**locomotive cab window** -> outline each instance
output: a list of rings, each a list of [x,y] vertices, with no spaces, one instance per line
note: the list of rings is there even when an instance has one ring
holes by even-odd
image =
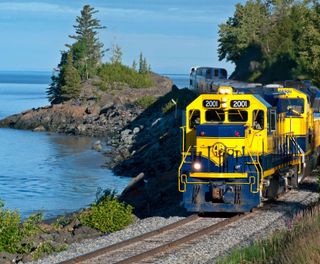
[[[229,122],[246,122],[248,119],[248,112],[243,110],[229,110],[228,114]]]
[[[270,124],[269,127],[270,131],[275,131],[276,129],[276,112],[275,110],[271,110],[269,116],[270,116],[269,118],[270,122],[269,120]]]
[[[196,128],[196,126],[200,124],[200,110],[190,110],[189,113],[189,126],[192,130],[192,128]]]
[[[225,121],[225,114],[224,110],[216,109],[218,110],[212,109],[210,109],[206,111],[205,116],[207,122],[221,122]]]
[[[253,121],[252,125],[253,129],[257,130],[261,130],[264,129],[264,111],[262,110],[254,110],[253,113]]]

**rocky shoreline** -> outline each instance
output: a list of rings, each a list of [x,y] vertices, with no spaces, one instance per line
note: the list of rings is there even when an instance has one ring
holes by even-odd
[[[108,146],[112,147],[109,151],[104,153],[106,160],[105,166],[112,169],[118,175],[136,177],[121,195],[122,200],[132,205],[135,209],[135,214],[140,217],[169,214],[171,210],[176,211],[179,206],[180,197],[176,187],[176,174],[178,163],[180,159],[180,133],[179,128],[181,124],[181,109],[194,98],[194,94],[186,89],[180,90],[173,86],[171,80],[153,73],[152,78],[156,87],[137,89],[131,89],[127,87],[120,87],[116,90],[102,91],[96,84],[98,80],[89,80],[83,86],[83,90],[79,99],[70,101],[60,104],[34,109],[8,117],[0,121],[0,127],[8,127],[18,129],[64,133],[72,135],[80,135],[103,138]],[[151,102],[143,105],[138,101],[144,98],[152,98]],[[172,99],[178,102],[178,109],[172,104]],[[101,150],[98,143],[96,149]]]

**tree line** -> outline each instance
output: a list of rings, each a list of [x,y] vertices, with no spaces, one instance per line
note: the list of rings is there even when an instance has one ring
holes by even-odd
[[[219,46],[218,51],[220,60],[225,59],[235,64],[235,70],[231,77],[238,80],[268,82],[295,79],[307,79],[312,80],[315,84],[320,84],[320,3],[316,0],[249,0],[243,5],[237,3],[235,14],[224,23],[219,26]]]
[[[122,50],[117,44],[113,45],[111,49],[112,54],[110,59],[110,63],[101,63],[105,54],[110,49],[104,49],[104,45],[99,39],[99,30],[107,28],[101,25],[100,20],[93,17],[98,11],[89,5],[85,5],[81,11],[81,15],[76,17],[76,23],[74,26],[75,34],[68,37],[75,42],[72,44],[66,44],[67,50],[61,52],[61,60],[51,78],[52,82],[47,91],[48,96],[50,103],[60,103],[64,101],[79,97],[82,87],[82,83],[91,78],[98,76],[102,79],[115,79],[105,75],[114,74],[119,79],[126,79],[127,76],[121,76],[124,74],[130,75],[131,79],[134,78],[145,81],[135,84],[137,89],[140,86],[150,85],[151,82],[148,75],[151,71],[151,67],[141,52],[138,66],[135,60],[131,68],[122,64]],[[137,74],[143,75],[138,76]]]

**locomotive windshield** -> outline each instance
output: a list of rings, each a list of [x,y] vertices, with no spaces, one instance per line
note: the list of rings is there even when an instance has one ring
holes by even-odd
[[[296,98],[298,99],[287,98],[285,99],[280,99],[278,106],[278,112],[284,113],[282,112],[284,112],[288,114],[289,115],[298,115],[304,113],[304,99]]]
[[[228,114],[228,118],[229,122],[244,122],[248,121],[248,112],[244,110],[231,110],[227,111],[220,109],[210,109],[205,112],[205,117],[207,122],[222,122],[226,121],[226,117]]]

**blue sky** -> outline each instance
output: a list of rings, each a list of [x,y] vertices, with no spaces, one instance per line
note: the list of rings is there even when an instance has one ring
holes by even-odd
[[[73,41],[67,37],[74,32],[73,27],[76,18],[84,4],[89,4],[99,10],[97,16],[107,28],[100,33],[100,38],[106,48],[111,47],[114,43],[119,45],[123,51],[123,60],[125,64],[131,65],[133,60],[139,57],[140,50],[146,56],[154,71],[160,73],[187,73],[193,65],[226,67],[230,71],[234,68],[230,63],[219,62],[217,53],[218,25],[223,22],[234,13],[236,2],[244,2],[244,0],[148,0],[94,0],[90,1],[72,0],[42,1],[38,0],[28,1],[0,0],[0,28],[1,36],[0,47],[1,53],[0,70],[34,70],[49,71],[58,63],[60,58],[59,51],[65,49],[65,44]],[[104,60],[108,60],[109,53]]]

